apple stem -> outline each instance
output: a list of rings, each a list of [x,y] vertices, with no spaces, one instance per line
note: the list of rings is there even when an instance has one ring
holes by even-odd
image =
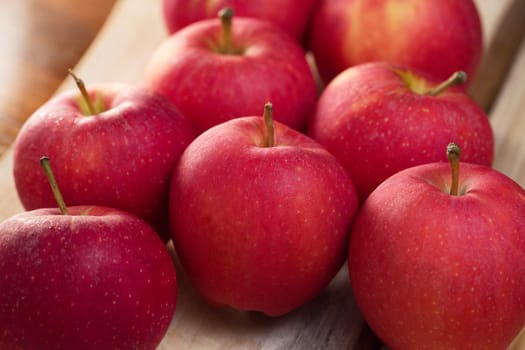
[[[52,170],[49,158],[46,156],[40,157],[40,163],[49,182],[55,199],[58,205],[60,210],[63,215],[68,215],[68,210],[66,206],[65,202],[62,196]]]
[[[461,151],[460,147],[453,142],[447,145],[447,157],[450,163],[451,167],[452,178],[450,190],[450,195],[458,196],[459,192],[459,173],[460,159]]]
[[[446,80],[441,83],[437,86],[430,90],[426,92],[426,95],[435,96],[436,96],[440,94],[444,91],[453,86],[465,83],[467,80],[467,76],[466,72],[462,71],[456,71]]]
[[[77,77],[71,69],[68,69],[69,74],[73,77],[77,86],[81,93],[83,98],[86,103],[87,108],[90,115],[95,115],[96,113],[95,109],[87,91],[84,83],[81,79]]]
[[[263,116],[264,122],[266,127],[267,135],[265,143],[265,147],[272,147],[274,146],[275,138],[274,133],[275,127],[274,129],[273,114],[273,105],[269,102],[267,102],[264,107],[264,112]]]
[[[233,9],[229,7],[225,7],[218,12],[218,15],[220,19],[222,28],[222,40],[220,48],[220,52],[224,54],[236,54],[238,53],[236,49],[233,44],[232,33],[232,25],[234,13]]]

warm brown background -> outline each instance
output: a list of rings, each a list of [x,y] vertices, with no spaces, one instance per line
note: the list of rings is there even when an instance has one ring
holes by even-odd
[[[74,67],[97,33],[116,0],[2,0],[0,12],[0,78],[0,155],[12,141],[24,120],[41,104],[50,97],[67,75],[67,68]]]

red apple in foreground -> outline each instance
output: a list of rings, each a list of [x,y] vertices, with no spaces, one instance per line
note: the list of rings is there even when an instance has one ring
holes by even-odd
[[[310,138],[278,122],[273,129],[268,117],[269,109],[268,104],[265,113],[266,124],[261,117],[237,118],[214,127],[200,135],[184,152],[173,174],[170,202],[173,240],[179,257],[193,285],[209,302],[242,310],[256,310],[274,316],[285,314],[310,300],[325,287],[341,267],[346,257],[348,233],[357,207],[357,199],[352,182],[334,157]]]
[[[258,115],[262,106],[269,100],[276,106],[275,119],[297,129],[303,128],[315,107],[317,99],[316,84],[302,48],[299,44],[279,28],[269,22],[250,18],[237,18],[232,21],[231,8],[221,12],[221,19],[210,19],[195,23],[175,33],[161,45],[150,60],[146,73],[146,86],[168,97],[194,124],[200,133],[212,126],[233,118],[249,115]]]
[[[142,220],[125,212],[104,207],[90,206],[75,206],[66,208],[62,201],[60,209],[39,209],[15,215],[0,224],[0,332],[0,348],[14,350],[55,350],[60,349],[91,350],[135,349],[152,350],[157,347],[167,330],[172,319],[176,303],[176,280],[174,266],[167,249],[154,230]]]
[[[33,114],[23,126],[14,144],[14,175],[17,192],[23,205],[27,210],[55,206],[53,195],[38,163],[40,157],[43,153],[52,158],[55,164],[55,175],[68,205],[99,205],[117,208],[134,214],[144,219],[167,239],[168,235],[168,204],[169,180],[175,163],[184,149],[193,139],[195,135],[190,122],[164,97],[141,88],[118,84],[99,84],[89,88],[87,93],[93,102],[90,111],[79,91],[67,91],[51,99]]]
[[[525,191],[515,182],[493,169],[478,165],[463,163],[459,169],[459,180],[451,180],[451,167],[446,162],[423,165],[404,170],[385,181],[369,196],[360,210],[351,235],[348,261],[351,283],[357,303],[374,332],[393,350],[433,349],[490,350],[506,349],[525,324]]]
[[[426,71],[440,79],[445,79],[457,70],[463,70],[470,76],[474,76],[480,61],[483,43],[480,17],[473,0],[409,0],[405,1],[393,0],[321,0],[313,20],[311,30],[310,46],[323,80],[327,83],[345,68],[366,62],[383,60],[413,67],[420,70]]]
[[[220,10],[226,7],[230,7],[234,9],[237,16],[256,18],[267,20],[277,25],[292,36],[298,40],[302,39],[306,29],[312,11],[317,0],[304,0],[300,1],[294,0],[255,1],[251,0],[164,0],[162,1],[164,19],[170,34],[194,22],[205,19],[214,18]]]
[[[446,160],[442,151],[452,139],[463,149],[463,161],[490,166],[493,160],[494,142],[492,128],[484,111],[459,87],[450,85],[461,82],[465,76],[459,72],[443,83],[427,74],[405,67],[384,62],[375,62],[355,66],[342,73],[327,86],[320,98],[308,134],[323,145],[336,156],[353,179],[361,201],[383,181],[398,171],[415,165]]]
[[[169,254],[156,232],[141,220],[124,212],[102,207],[77,206],[69,208],[69,215],[62,215],[58,209],[39,209],[12,216],[0,225],[0,348],[18,350],[54,350],[59,349],[92,350],[135,349],[152,350],[157,347],[167,330],[174,313],[176,301],[176,288],[175,271]]]

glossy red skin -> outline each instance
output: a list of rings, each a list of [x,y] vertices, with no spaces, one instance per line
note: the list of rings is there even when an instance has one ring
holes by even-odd
[[[316,112],[311,121],[308,134],[322,144],[338,158],[354,181],[361,201],[365,199],[380,183],[398,171],[416,165],[432,162],[447,161],[445,150],[448,143],[455,142],[461,147],[463,161],[490,166],[493,160],[494,148],[494,139],[491,126],[485,113],[460,87],[450,88],[436,97],[412,92],[405,83],[393,69],[408,69],[387,63],[375,62],[353,67],[342,73],[326,87],[319,100]],[[437,85],[439,81],[420,72],[412,71],[416,75],[425,80],[430,88]]]
[[[155,232],[143,221],[129,214],[112,209],[100,207],[69,207],[69,215],[61,215],[58,209],[41,209],[16,215],[0,223],[0,312],[0,348],[14,350],[58,350],[62,349],[89,350],[131,349],[154,350],[160,342],[168,328],[175,310],[177,289],[175,272],[171,258],[166,248]]]
[[[434,163],[405,170],[389,178],[370,195],[360,210],[351,235],[348,259],[351,283],[357,303],[374,332],[394,350],[433,349],[458,349],[464,350],[475,349],[504,350],[525,324],[525,190],[502,174],[490,168],[464,163],[460,164],[460,184],[461,196],[449,196],[450,166],[445,163]]]
[[[319,70],[324,81],[328,82],[347,67],[370,61],[388,61],[426,71],[440,79],[445,79],[457,70],[465,70],[469,76],[473,77],[478,67],[483,49],[482,31],[479,13],[472,0],[432,0],[428,1],[410,0],[322,0],[315,14],[312,24],[309,48],[313,51]]]
[[[305,33],[311,15],[317,0],[304,0],[300,1],[294,0],[262,1],[244,0],[164,0],[162,4],[164,19],[169,32],[172,33],[194,22],[205,19],[216,18],[220,10],[226,7],[231,7],[237,17],[244,17],[257,18],[269,21],[277,25],[282,29],[298,40],[302,39]]]
[[[306,303],[324,288],[340,268],[346,256],[348,234],[357,206],[357,198],[351,181],[335,158],[315,142],[294,130],[276,122],[276,145],[271,148],[262,147],[265,134],[262,117],[247,117],[235,119],[212,128],[199,136],[184,152],[173,176],[171,191],[171,211],[173,240],[179,257],[193,285],[212,304],[230,306],[237,309],[259,311],[272,316],[282,315]]]
[[[104,96],[107,111],[94,116],[84,116],[80,111],[77,103],[80,93],[74,90],[66,92],[50,100],[32,115],[23,126],[15,142],[14,151],[14,175],[17,192],[25,209],[29,210],[39,208],[56,206],[50,187],[39,163],[40,157],[45,155],[50,158],[55,176],[67,205],[79,205],[94,204],[117,208],[130,212],[146,220],[164,237],[168,238],[168,194],[169,180],[175,163],[184,149],[195,138],[195,132],[187,119],[163,97],[140,88],[116,84],[94,85],[89,88],[92,95],[98,92]]]
[[[269,22],[247,18],[233,18],[233,40],[237,46],[245,50],[242,55],[218,54],[212,46],[218,45],[221,32],[221,25],[219,19],[212,19],[193,24],[174,34],[161,45],[150,60],[146,73],[146,86],[168,97],[194,124],[199,133],[212,126],[233,118],[249,115],[261,115],[264,104],[269,101],[274,105],[274,119],[297,129],[304,128],[307,120],[311,115],[317,100],[316,84],[306,59],[304,50],[290,37]]]

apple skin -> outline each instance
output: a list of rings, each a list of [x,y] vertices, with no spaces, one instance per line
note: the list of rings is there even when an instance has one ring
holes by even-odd
[[[189,121],[164,97],[141,88],[114,83],[92,85],[88,89],[93,99],[96,93],[103,95],[106,110],[96,115],[86,116],[79,109],[80,92],[74,90],[65,92],[48,101],[27,120],[16,139],[14,149],[14,177],[17,191],[24,208],[28,210],[56,206],[52,192],[39,163],[40,157],[45,155],[52,159],[55,176],[67,205],[89,205],[94,204],[121,209],[143,218],[167,239],[169,235],[168,202],[169,184],[172,170],[181,153],[196,135]]]
[[[5,220],[0,226],[0,327],[0,348],[15,350],[55,350],[60,349],[91,350],[130,349],[153,350],[157,347],[167,330],[175,311],[177,288],[175,271],[172,260],[165,246],[153,229],[142,220],[125,212],[109,208],[92,206],[69,207],[69,215],[62,215],[58,209],[39,209],[19,214]]]
[[[168,29],[169,33],[173,33],[186,26],[197,21],[217,17],[217,13],[226,6],[234,9],[236,16],[243,17],[257,18],[269,21],[277,25],[282,29],[298,40],[302,40],[307,29],[308,23],[317,0],[305,0],[301,1],[293,0],[261,1],[243,0],[163,0],[162,9],[165,22]]]
[[[456,142],[462,150],[463,161],[490,166],[493,160],[494,148],[494,138],[492,128],[484,111],[459,87],[451,87],[437,96],[426,95],[421,93],[438,85],[439,81],[425,73],[386,62],[374,62],[359,65],[349,68],[335,78],[326,88],[319,99],[316,111],[310,123],[308,134],[323,145],[338,158],[354,181],[361,202],[383,181],[398,171],[415,165],[446,160],[444,149],[452,141]],[[408,83],[400,76],[399,72],[409,72],[406,78]]]
[[[525,191],[515,182],[495,170],[479,165],[462,163],[460,167],[460,196],[449,196],[450,178],[450,166],[446,163],[433,163],[407,169],[392,176],[378,187],[368,198],[360,209],[350,239],[348,263],[352,288],[358,305],[372,329],[392,350],[433,349],[492,349],[497,350],[506,349],[525,324]]]
[[[220,54],[213,47],[219,45],[221,34],[221,23],[219,19],[210,19],[195,23],[175,33],[162,44],[152,56],[145,73],[145,83],[150,89],[166,96],[174,104],[192,121],[199,133],[217,124],[236,117],[259,114],[262,106],[269,100],[275,105],[274,119],[297,129],[304,129],[317,101],[317,87],[304,51],[297,42],[273,24],[265,21],[249,18],[234,18],[232,28],[233,41],[236,47],[243,49],[243,54]]]
[[[459,69],[473,77],[478,67],[483,49],[482,31],[479,13],[472,0],[437,0],[431,1],[409,0],[322,0],[313,17],[309,47],[313,53],[322,78],[326,84],[345,68],[370,61],[387,61],[412,67],[425,71],[443,80]]]
[[[273,316],[282,315],[302,305],[318,294],[336,274],[346,258],[349,231],[357,206],[357,198],[352,182],[336,159],[313,140],[281,123],[275,122],[275,147],[264,147],[264,123],[261,117],[245,117],[231,120],[210,129],[199,136],[184,152],[173,174],[170,197],[173,241],[182,264],[192,283],[205,299],[215,305],[230,306],[236,309],[258,311]]]

